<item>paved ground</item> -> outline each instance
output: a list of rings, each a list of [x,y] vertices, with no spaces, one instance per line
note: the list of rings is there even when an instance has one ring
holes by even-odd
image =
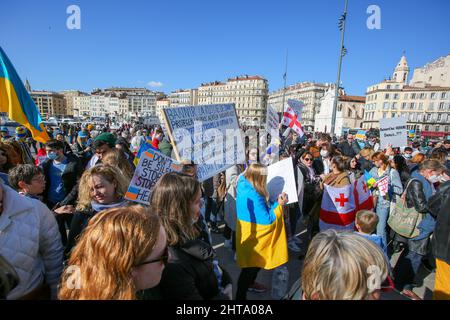
[[[233,279],[233,286],[234,296],[235,296],[240,269],[234,260],[234,254],[232,250],[224,247],[224,237],[220,234],[212,234],[213,244],[216,249],[220,262],[223,266],[230,274]],[[415,293],[422,298],[427,300],[432,299],[432,295],[434,287],[435,272],[430,274],[425,268],[421,267],[420,271],[416,279],[416,281],[420,286],[414,289]],[[257,282],[264,284],[269,290],[265,293],[248,293],[247,298],[250,300],[272,300],[271,293],[272,271],[262,270],[258,273]],[[299,279],[303,261],[299,259],[300,254],[289,251],[289,260],[287,264],[289,272],[289,289],[293,283]],[[303,247],[306,242],[304,238],[306,235],[306,231],[303,226],[299,226],[298,230],[299,238],[303,240]],[[403,297],[393,293],[392,293],[385,296],[386,299],[403,299]],[[394,266],[400,254],[394,254],[391,260],[391,265]],[[306,253],[306,248],[303,248],[304,249]]]

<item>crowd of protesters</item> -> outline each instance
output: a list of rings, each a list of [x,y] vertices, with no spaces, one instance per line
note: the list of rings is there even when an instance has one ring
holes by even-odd
[[[173,299],[177,300],[246,299],[248,291],[263,293],[269,289],[256,281],[260,269],[275,269],[289,260],[289,251],[304,261],[301,273],[301,285],[295,297],[301,299],[380,299],[381,288],[366,287],[368,266],[377,266],[379,280],[411,299],[420,299],[413,290],[420,266],[436,270],[434,299],[450,299],[450,187],[450,140],[424,146],[415,142],[401,148],[381,148],[376,136],[358,142],[351,133],[339,140],[327,134],[299,135],[293,131],[264,150],[246,143],[246,161],[202,182],[197,178],[197,165],[189,160],[182,161],[182,171],[164,174],[153,189],[149,206],[138,205],[123,198],[135,171],[135,158],[141,146],[146,143],[168,156],[172,156],[173,147],[161,128],[124,124],[117,128],[61,125],[57,130],[47,128],[50,139],[45,145],[35,142],[24,127],[18,127],[12,136],[7,128],[0,128],[0,295],[4,299]],[[350,228],[325,228],[320,219],[321,202],[328,187],[340,188],[351,185],[365,173],[377,181],[387,177],[389,193],[382,194],[376,182],[372,187],[373,209],[357,212]],[[267,186],[267,166],[275,161],[277,155],[281,159],[292,158],[299,202],[290,205],[284,192],[270,202]],[[387,223],[395,202],[403,195],[408,208],[413,208],[422,215],[418,235],[408,238],[395,233]],[[235,259],[242,272],[235,283],[212,248],[211,233],[223,234],[225,247],[235,252]],[[306,247],[295,234],[301,224],[307,229]],[[391,266],[390,259],[394,253],[401,253],[397,263]]]

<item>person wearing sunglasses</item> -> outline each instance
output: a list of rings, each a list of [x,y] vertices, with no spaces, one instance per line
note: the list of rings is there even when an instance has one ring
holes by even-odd
[[[312,152],[306,151],[301,156],[299,160],[298,166],[302,174],[303,179],[303,183],[299,184],[303,187],[302,194],[301,205],[304,223],[305,221],[307,225],[310,239],[319,231],[319,223],[318,214],[313,214],[313,209],[318,201],[321,199],[322,191],[320,188],[320,178],[317,174],[313,165],[314,158]],[[299,205],[300,203],[300,197],[299,199]]]
[[[139,293],[143,290],[156,287],[159,283],[164,269],[169,258],[167,247],[167,235],[158,216],[150,212],[148,208],[138,205],[133,206],[116,208],[103,211],[92,218],[72,252],[66,268],[63,273],[59,293],[59,299],[64,300],[135,300],[140,297]]]

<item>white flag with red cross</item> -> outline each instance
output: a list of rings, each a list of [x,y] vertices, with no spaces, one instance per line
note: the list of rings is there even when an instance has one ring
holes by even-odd
[[[334,229],[340,231],[353,231],[355,224],[356,206],[354,192],[354,186],[351,184],[341,187],[333,187],[325,184],[320,213],[320,230],[323,231],[329,229]]]
[[[354,182],[354,191],[356,206],[356,213],[360,210],[373,210],[374,208],[373,198],[370,189],[367,185],[364,176],[362,176]]]
[[[301,120],[301,112],[304,106],[303,102],[295,100],[289,99],[284,111],[283,116],[282,124],[292,129],[301,137],[304,135],[304,132],[300,122]]]

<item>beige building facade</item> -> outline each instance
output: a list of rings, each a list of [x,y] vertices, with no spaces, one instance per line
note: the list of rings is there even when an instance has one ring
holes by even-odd
[[[284,96],[285,106],[289,99],[299,100],[303,102],[304,106],[301,117],[301,123],[305,130],[310,132],[314,130],[315,121],[315,117],[320,108],[321,100],[324,96],[326,91],[331,88],[332,84],[309,82],[302,82],[286,87],[286,91],[282,88],[269,94],[268,103],[274,107],[277,112],[284,112],[283,101],[283,94]]]
[[[410,83],[408,83],[409,68],[405,56],[402,56],[399,63],[395,69],[391,80],[385,80],[368,88],[366,94],[366,101],[363,128],[367,129],[374,128],[379,128],[379,119],[384,118],[403,117],[407,117],[407,126],[409,130],[414,130],[416,136],[429,137],[439,137],[450,135],[450,87],[447,79],[445,75],[450,73],[450,65],[448,62],[448,56],[441,58],[422,68],[415,69],[418,74],[414,74]],[[430,70],[429,65],[436,65],[439,67]],[[423,70],[429,70],[424,73]]]
[[[38,108],[42,118],[55,117],[62,117],[67,115],[66,99],[65,99],[64,95],[55,92],[43,91],[31,91],[30,95]]]

